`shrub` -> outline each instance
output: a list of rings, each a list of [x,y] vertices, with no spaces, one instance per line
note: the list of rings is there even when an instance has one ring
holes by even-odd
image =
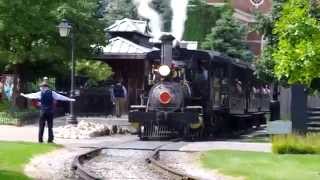
[[[0,103],[0,125],[21,125],[30,123],[38,116],[38,112],[37,110],[33,108],[27,109],[20,109],[13,106],[11,106],[10,102],[5,100],[1,100]]]
[[[9,110],[10,109],[10,105],[9,101],[5,100],[0,100],[0,112],[5,112]]]
[[[273,136],[272,141],[272,150],[274,153],[283,154],[320,154],[320,133],[308,133],[305,135],[294,134],[286,135],[279,135]]]

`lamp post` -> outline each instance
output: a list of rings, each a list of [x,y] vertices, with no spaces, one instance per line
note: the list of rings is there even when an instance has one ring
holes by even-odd
[[[71,64],[72,62],[71,71],[71,95],[70,93],[71,98],[74,98],[75,96],[75,89],[74,91],[75,85],[74,77],[75,73],[75,69],[74,50],[74,36],[72,31],[72,27],[68,21],[64,19],[63,19],[59,25],[57,26],[59,30],[59,33],[61,37],[68,37],[70,34],[71,44]],[[77,119],[74,113],[74,102],[70,102],[70,115],[71,116],[67,117],[67,122],[71,124],[77,124]]]

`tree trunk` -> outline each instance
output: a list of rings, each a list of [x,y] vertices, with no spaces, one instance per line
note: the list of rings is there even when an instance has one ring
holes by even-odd
[[[14,86],[13,91],[12,104],[14,107],[22,109],[27,108],[27,100],[21,96],[20,95],[21,92],[25,92],[26,88],[26,84],[25,77],[23,73],[23,64],[17,64],[14,68]]]

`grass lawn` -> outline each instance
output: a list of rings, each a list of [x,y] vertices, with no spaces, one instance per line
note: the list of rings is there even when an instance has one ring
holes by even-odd
[[[31,179],[24,175],[23,173],[24,165],[30,160],[32,156],[50,151],[58,148],[58,146],[53,144],[40,144],[21,142],[8,142],[0,141],[0,179],[7,180],[18,180]]]
[[[320,155],[281,155],[269,153],[255,152],[233,151],[229,151],[219,150],[217,151],[211,151],[204,153],[201,157],[201,161],[202,165],[206,168],[215,169],[219,171],[220,173],[236,177],[242,176],[249,180],[311,180],[320,179]]]

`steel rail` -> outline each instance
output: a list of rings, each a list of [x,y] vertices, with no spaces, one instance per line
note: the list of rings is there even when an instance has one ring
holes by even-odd
[[[153,149],[123,148],[110,148],[106,147],[96,148],[79,155],[77,155],[72,163],[72,169],[78,179],[85,180],[102,180],[103,178],[98,177],[94,174],[85,169],[83,166],[84,163],[89,160],[92,159],[100,154],[102,150],[107,149],[112,149],[133,150],[144,150],[153,151],[152,155],[145,160],[149,163],[173,176],[178,177],[184,180],[196,180],[199,178],[194,177],[170,168],[164,165],[158,161],[160,157],[160,152],[163,151],[175,151],[173,150],[165,150],[167,149],[162,150],[161,148],[171,143],[167,143],[162,145],[161,145]],[[177,142],[180,140],[178,139],[174,139],[173,142]],[[186,151],[181,151],[184,152]]]
[[[180,172],[177,170],[172,169],[158,161],[160,158],[160,152],[163,151],[169,151],[167,150],[163,150],[161,149],[162,147],[167,145],[170,144],[170,143],[162,145],[161,145],[154,149],[153,154],[148,158],[145,160],[155,166],[168,173],[178,177],[182,179],[183,180],[197,180],[200,178],[197,178],[182,172]],[[173,139],[171,143],[180,141],[182,139],[180,138],[176,138],[178,139]]]
[[[83,165],[85,162],[99,155],[101,151],[104,148],[97,148],[76,156],[73,161],[72,164],[72,169],[78,179],[85,180],[100,180],[103,178],[100,178],[95,175],[84,168]]]

